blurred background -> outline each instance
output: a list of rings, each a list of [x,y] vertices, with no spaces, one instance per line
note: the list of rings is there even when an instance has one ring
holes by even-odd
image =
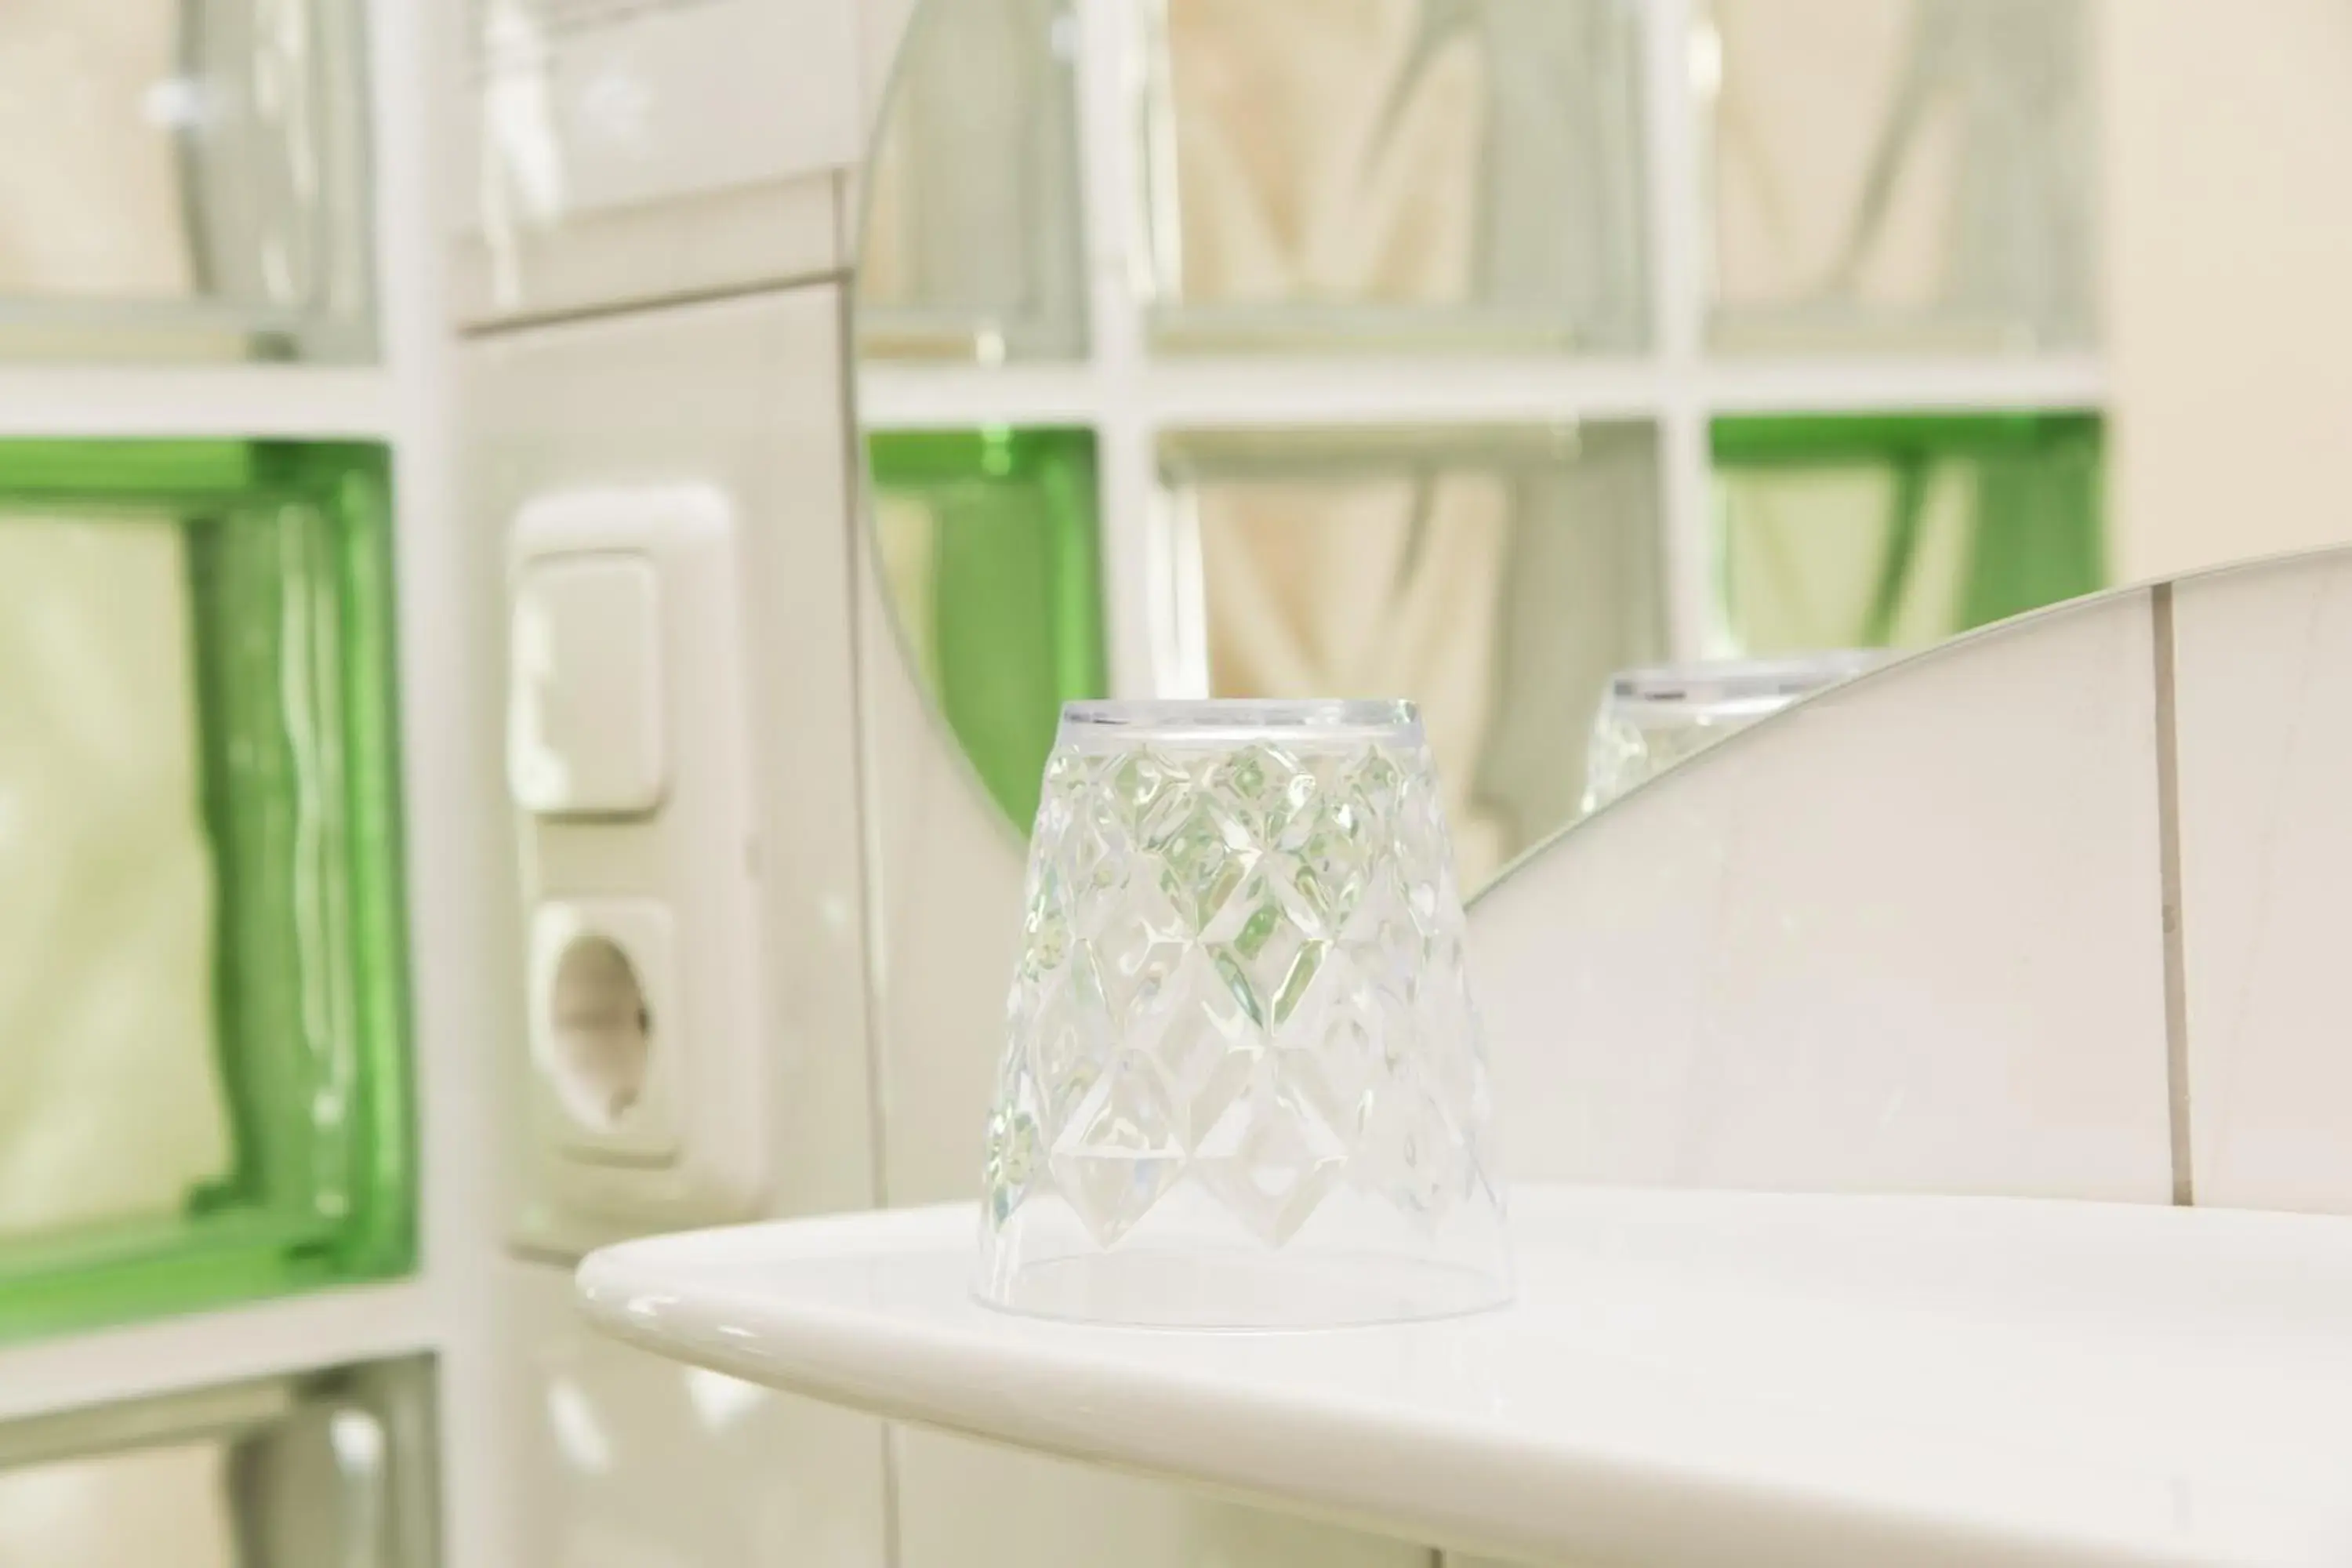
[[[0,7],[0,1563],[9,1567],[1423,1563],[1429,1553],[897,1433],[591,1341],[568,1313],[568,1268],[589,1245],[652,1229],[971,1194],[1020,851],[1060,703],[1089,696],[1409,696],[1423,705],[1469,888],[1585,810],[1612,678],[1639,667],[1915,648],[2103,586],[2352,538],[2352,7],[2334,0],[11,0]]]
[[[885,571],[910,653],[996,799],[1024,823],[1060,698],[1408,691],[1431,713],[1471,880],[1564,822],[1583,792],[1581,739],[1613,669],[1663,661],[1920,645],[2107,584],[2343,536],[2322,430],[2346,409],[2347,378],[2288,325],[2300,300],[2316,346],[2346,323],[2328,276],[2347,245],[2325,180],[2293,172],[2347,125],[2336,89],[2346,18],[2331,7],[2261,6],[2228,26],[2199,7],[2015,0],[1711,0],[1675,10],[1601,0],[1529,5],[1393,1],[1115,7],[983,0],[919,18],[877,141],[858,295],[859,386]]]

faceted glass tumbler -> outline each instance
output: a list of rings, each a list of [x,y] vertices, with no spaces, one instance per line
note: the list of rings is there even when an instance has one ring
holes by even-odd
[[[1733,660],[1627,670],[1613,677],[1592,729],[1586,771],[1585,812],[1593,811],[1734,731],[1770,715],[1801,699],[1866,670],[1884,657],[1868,651],[1835,650],[1809,656],[1761,660]]]
[[[1490,1103],[1444,812],[1430,752],[1412,706],[1392,701],[1247,702],[1074,703],[1066,709],[1033,836],[1021,952],[1008,1002],[1008,1035],[985,1149],[986,1214],[976,1291],[988,1304],[1045,1316],[1109,1323],[1199,1327],[1319,1327],[1444,1316],[1501,1304],[1512,1292],[1503,1205],[1489,1140]]]

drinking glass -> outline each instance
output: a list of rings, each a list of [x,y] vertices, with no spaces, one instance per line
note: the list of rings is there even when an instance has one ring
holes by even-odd
[[[976,1291],[988,1304],[1052,1317],[1133,1325],[1307,1328],[1449,1315],[1504,1302],[1512,1289],[1481,1042],[1465,970],[1464,922],[1434,770],[1416,711],[1404,701],[1073,702],[1065,709],[1033,836],[1021,950],[1008,1003],[1009,1028],[986,1144],[986,1215]]]

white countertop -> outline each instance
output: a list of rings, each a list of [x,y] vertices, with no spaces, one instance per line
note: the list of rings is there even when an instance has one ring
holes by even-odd
[[[963,1205],[741,1227],[636,1241],[592,1255],[579,1273],[585,1310],[601,1327],[660,1353],[840,1405],[1182,1481],[1420,1540],[1528,1558],[1665,1565],[2352,1563],[2352,1220],[1978,1198],[1828,1197],[1533,1188],[1514,1194],[1520,1300],[1483,1317],[1387,1329],[1257,1333],[1084,1329],[1001,1315],[967,1293],[977,1210]]]

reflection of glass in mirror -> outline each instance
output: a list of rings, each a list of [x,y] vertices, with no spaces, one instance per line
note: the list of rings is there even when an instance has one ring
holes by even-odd
[[[1713,158],[1714,337],[1725,348],[1781,350],[1813,348],[2017,349],[2087,344],[2094,337],[2095,134],[2091,111],[2091,19],[2080,0],[1712,0],[1700,26],[1695,74]]]
[[[1737,646],[1758,654],[1844,647],[1914,647],[2105,586],[2101,423],[2095,416],[1758,417],[1718,420],[1712,430],[1725,616]]]
[[[925,7],[897,65],[898,73],[866,175],[869,195],[858,281],[860,350],[877,357],[999,360],[1075,354],[1084,349],[1085,329],[1071,61],[1076,35],[1068,0],[959,0]]]
[[[1179,546],[1197,542],[1200,605],[1175,609],[1200,624],[1206,675],[1171,681],[1224,697],[1403,696],[1418,703],[1444,786],[1462,883],[1474,889],[1514,854],[1574,816],[1582,789],[1582,752],[1596,700],[1610,672],[1663,651],[1655,438],[1648,426],[1603,426],[1554,430],[1295,432],[1171,437],[1161,455],[1167,517]]]
[[[1063,702],[1107,693],[1092,434],[1067,430],[894,433],[869,437],[877,549],[901,632],[917,669],[991,795],[1024,829],[1035,814],[1042,770],[1051,750]]]
[[[356,358],[373,352],[357,6],[349,0],[14,0],[0,8],[0,340],[14,355],[131,353],[142,358]]]
[[[1645,308],[1635,10],[1611,0],[1164,0],[1152,65],[1152,233],[1161,341],[1187,347],[1445,346],[1506,351],[1630,346],[1642,337]]]
[[[1882,656],[1857,650],[1837,650],[1802,657],[1766,660],[1730,660],[1626,670],[1612,678],[1595,721],[1589,751],[1583,810],[1595,810],[1737,730],[1758,721],[1817,691],[1864,671]]]

